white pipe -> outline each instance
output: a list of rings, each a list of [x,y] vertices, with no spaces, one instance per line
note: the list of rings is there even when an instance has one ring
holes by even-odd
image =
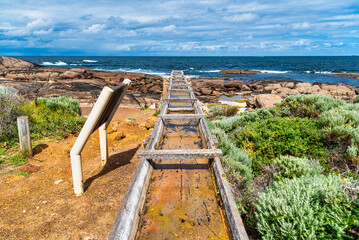
[[[81,158],[81,153],[86,143],[93,132],[103,114],[105,109],[111,98],[114,93],[114,90],[108,87],[104,87],[100,95],[87,119],[70,153],[72,169],[74,191],[77,197],[78,196],[82,195],[84,191],[83,188],[83,176]],[[115,113],[127,90],[131,82],[129,79],[126,79],[122,82],[127,85],[123,90],[122,94],[116,104],[113,108],[108,121],[102,125],[99,129],[100,140],[101,158],[103,167],[105,165],[108,159],[107,127],[112,118]]]
[[[82,169],[81,156],[79,155],[72,155],[71,158],[72,175],[73,179],[73,183],[74,191],[76,196],[79,196],[83,194],[83,176]]]
[[[86,121],[70,153],[72,169],[73,181],[74,191],[76,196],[82,195],[84,191],[83,188],[83,178],[81,158],[81,153],[87,141],[98,123],[99,119],[103,113],[108,102],[114,92],[111,88],[105,86],[100,95]]]
[[[105,166],[107,162],[108,158],[108,147],[107,130],[107,123],[104,123],[99,129],[99,138],[100,142],[101,158],[102,166]]]

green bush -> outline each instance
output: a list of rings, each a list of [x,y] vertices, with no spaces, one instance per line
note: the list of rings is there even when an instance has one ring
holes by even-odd
[[[308,117],[317,118],[321,113],[345,104],[339,99],[332,98],[324,95],[291,95],[276,105],[277,110],[279,111],[282,116],[304,117]]]
[[[359,96],[358,94],[353,102],[354,104],[359,103]]]
[[[17,117],[21,116],[21,110],[20,112],[21,107],[24,103],[17,95],[17,93],[15,89],[0,86],[0,142],[8,141],[17,138],[17,130],[16,121]]]
[[[238,107],[234,106],[227,106],[225,109],[225,116],[230,117],[236,115],[238,112]]]
[[[237,147],[245,149],[248,154],[253,157],[253,164],[252,166],[256,174],[261,173],[261,165],[271,163],[271,159],[284,155],[290,155],[298,157],[309,157],[326,161],[327,155],[324,147],[325,137],[320,128],[320,125],[318,121],[314,119],[303,118],[286,118],[272,118],[259,122],[251,122],[241,129],[236,130]]]
[[[357,157],[358,153],[357,149],[359,141],[359,104],[348,104],[335,108],[334,108],[322,113],[319,118],[319,121],[323,127],[326,134],[329,142],[339,145],[344,146],[345,152],[353,158]]]
[[[351,201],[345,193],[342,181],[339,176],[331,174],[327,176],[322,175],[304,176],[300,178],[288,179],[284,179],[281,181],[275,182],[268,188],[266,192],[259,195],[256,205],[257,230],[262,234],[263,239],[342,239],[347,235],[346,230],[359,226],[359,215],[357,210],[358,204],[357,197]]]
[[[232,117],[221,119],[222,120],[217,120],[213,122],[215,125],[217,127],[225,131],[225,132],[229,132],[235,129],[237,122],[241,120],[241,116],[239,115],[237,115]]]
[[[215,105],[215,106],[210,107],[209,111],[210,110],[208,117],[213,118],[219,116],[224,116],[225,114],[225,109],[224,107]]]
[[[211,132],[216,135],[220,147],[223,153],[223,157],[222,159],[225,167],[230,178],[234,179],[240,185],[244,184],[247,186],[252,182],[253,176],[251,168],[252,163],[252,159],[247,155],[245,151],[241,149],[236,147],[234,143],[226,133],[222,129],[216,128]]]
[[[276,158],[272,161],[273,163],[274,168],[278,168],[279,170],[275,173],[274,174],[274,179],[279,180],[283,179],[284,178],[292,178],[296,177],[296,178],[307,175],[317,175],[323,172],[324,168],[320,166],[319,162],[317,161],[309,160],[306,158],[301,158],[290,156],[281,156],[277,158]]]
[[[54,98],[40,98],[30,103],[23,106],[22,109],[23,114],[28,115],[29,117],[31,133],[33,138],[38,138],[44,136],[48,136],[65,137],[69,134],[75,134],[80,131],[85,120],[80,114],[80,110],[79,103],[75,100],[71,98],[63,97],[58,97]]]

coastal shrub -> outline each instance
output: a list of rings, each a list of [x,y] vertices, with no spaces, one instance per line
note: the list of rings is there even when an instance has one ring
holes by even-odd
[[[261,165],[271,163],[271,159],[284,155],[289,155],[297,157],[309,157],[323,160],[325,161],[327,157],[324,145],[325,141],[325,137],[321,130],[319,122],[315,119],[301,118],[291,118],[286,117],[282,118],[272,118],[259,122],[250,122],[242,128],[236,130],[235,135],[237,147],[245,149],[249,156],[253,157],[253,169],[256,174],[261,173]]]
[[[358,156],[358,152],[356,148],[358,147],[359,139],[359,104],[352,104],[348,103],[342,106],[332,109],[322,113],[319,118],[319,121],[323,127],[325,133],[326,133],[328,141],[331,143],[343,146],[346,153],[353,158]]]
[[[354,104],[359,103],[359,96],[358,94],[353,102]]]
[[[240,115],[237,115],[230,117],[219,120],[214,121],[215,126],[225,131],[225,132],[229,132],[233,130],[236,126],[236,124],[241,118],[241,116]]]
[[[5,87],[0,85],[0,142],[9,141],[16,141],[17,135],[17,124],[16,126],[17,117],[21,116],[21,106],[23,105],[23,101],[17,96],[17,91],[14,89]]]
[[[219,116],[221,116],[225,115],[225,111],[226,111],[224,107],[215,105],[215,106],[210,107],[209,117],[212,118]]]
[[[237,126],[243,126],[250,122],[254,122],[261,121],[275,117],[277,114],[276,110],[272,107],[273,108],[261,108],[257,109],[253,112],[244,112],[241,116],[241,117],[240,121],[237,122]]]
[[[296,177],[297,178],[306,175],[316,175],[322,173],[325,169],[320,165],[318,161],[310,160],[304,157],[300,158],[299,157],[287,156],[281,156],[272,160],[273,164],[274,167],[280,169],[275,173],[274,174],[274,179],[279,180],[283,179],[284,178],[292,178]]]
[[[223,153],[222,159],[228,175],[233,179],[240,185],[245,184],[246,186],[250,184],[253,178],[253,176],[251,168],[252,160],[245,151],[241,149],[236,147],[232,139],[222,129],[216,128],[211,131],[217,137],[219,145]]]
[[[333,98],[323,95],[291,95],[276,105],[277,110],[279,111],[282,116],[304,117],[308,117],[317,118],[321,113],[345,104],[339,99]]]
[[[225,116],[229,117],[232,116],[236,115],[238,111],[238,107],[234,106],[227,106],[225,109]]]
[[[238,111],[238,108],[235,106],[221,106],[215,105],[210,108],[210,112],[208,116],[210,118],[214,118],[220,116],[226,116],[228,117],[236,115]]]
[[[300,178],[284,179],[281,181],[274,181],[265,193],[260,193],[257,200],[255,216],[257,220],[257,229],[261,234],[263,239],[342,239],[348,236],[347,231],[351,229],[359,226],[358,201],[357,197],[350,199],[345,193],[342,179],[336,175],[330,174],[326,176],[324,175],[304,176]]]
[[[29,116],[30,126],[31,132],[33,138],[38,138],[44,136],[49,136],[66,137],[69,133],[74,134],[80,131],[85,119],[81,116],[80,111],[79,102],[71,98],[63,97],[57,97],[55,98],[40,98],[27,104],[22,107],[22,110],[24,114]]]

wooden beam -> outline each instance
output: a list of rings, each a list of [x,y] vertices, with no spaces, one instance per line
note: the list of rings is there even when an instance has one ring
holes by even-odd
[[[178,120],[185,119],[200,119],[205,117],[205,115],[203,114],[160,114],[157,116],[163,119],[180,119]]]
[[[182,98],[184,99],[176,98],[166,98],[165,101],[172,102],[180,102],[185,101],[194,102],[198,100],[195,98]]]
[[[168,91],[179,92],[192,92],[192,89],[190,88],[188,89],[168,89]]]
[[[221,157],[223,152],[219,149],[182,149],[180,150],[176,149],[174,150],[142,150],[138,151],[137,155],[139,158],[152,159],[182,159],[201,158],[210,158]]]
[[[183,87],[181,86],[185,87],[188,87],[190,85],[188,84],[170,84],[171,87]]]
[[[168,111],[173,112],[188,111],[193,111],[196,110],[192,107],[186,107],[188,108],[184,107],[178,108],[172,108],[170,107],[169,106]]]

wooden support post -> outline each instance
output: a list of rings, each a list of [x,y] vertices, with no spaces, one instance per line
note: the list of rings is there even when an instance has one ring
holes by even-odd
[[[27,151],[29,156],[32,157],[33,155],[32,148],[30,131],[29,122],[28,116],[22,116],[17,118],[18,132],[19,136],[20,148],[21,151]]]
[[[102,166],[105,166],[107,162],[108,158],[108,148],[107,131],[107,123],[105,123],[99,128],[100,150],[101,148],[101,158]]]

